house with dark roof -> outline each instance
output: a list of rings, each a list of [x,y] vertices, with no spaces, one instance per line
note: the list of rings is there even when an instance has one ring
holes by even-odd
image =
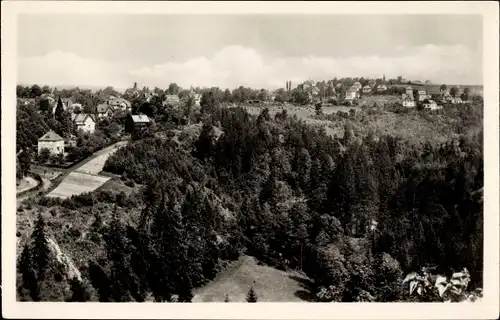
[[[38,154],[40,154],[43,149],[47,149],[51,152],[50,153],[55,155],[60,154],[64,154],[64,139],[59,135],[53,131],[49,131],[40,138],[38,140]]]
[[[365,94],[371,93],[372,88],[368,85],[366,85],[362,88],[362,92]]]
[[[143,114],[137,115],[133,115],[129,114],[126,119],[125,124],[125,132],[130,133],[135,132],[133,131],[141,130],[145,128],[149,125],[150,121],[149,117],[148,116]]]
[[[419,102],[423,102],[425,99],[429,99],[430,98],[427,94],[425,90],[418,90],[418,100]]]
[[[96,121],[95,116],[88,114],[81,113],[74,116],[73,122],[74,122],[77,129],[77,130],[81,130],[84,132],[90,133],[94,133],[95,129]]]
[[[130,112],[131,110],[131,104],[128,100],[121,98],[115,98],[107,100],[107,104],[110,105],[113,110],[119,110],[127,112]]]
[[[96,107],[98,116],[99,118],[110,117],[113,115],[114,111],[114,107],[111,105],[107,103],[101,103]]]

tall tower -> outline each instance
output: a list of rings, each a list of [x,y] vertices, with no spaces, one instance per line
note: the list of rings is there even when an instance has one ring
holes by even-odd
[[[385,75],[384,73],[383,75],[383,82],[385,83],[386,80]]]

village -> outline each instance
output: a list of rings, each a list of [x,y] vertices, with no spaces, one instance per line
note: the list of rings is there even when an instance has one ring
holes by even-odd
[[[470,103],[470,89],[454,87],[449,88],[445,85],[425,85],[419,81],[399,80],[397,84],[393,84],[394,80],[386,81],[384,75],[382,79],[364,79],[356,80],[350,85],[351,80],[343,81],[331,80],[327,82],[317,82],[309,80],[298,85],[294,92],[301,98],[283,98],[284,94],[292,92],[291,81],[286,82],[286,91],[280,89],[273,92],[261,90],[259,94],[253,99],[244,100],[243,104],[254,105],[278,105],[286,103],[290,105],[303,106],[320,103],[326,106],[356,106],[361,97],[374,96],[389,96],[398,97],[398,103],[402,106],[408,108],[418,108],[426,110],[440,110],[447,104],[463,104]],[[98,121],[126,115],[122,130],[123,134],[130,134],[135,131],[145,129],[150,123],[150,118],[138,108],[132,111],[132,102],[120,96],[108,95],[103,102],[96,105],[85,106],[80,103],[73,102],[71,98],[56,97],[53,93],[44,93],[38,97],[32,98],[19,98],[19,103],[24,105],[37,104],[41,107],[39,112],[50,112],[55,116],[58,106],[71,115],[71,120],[74,125],[74,133],[65,139],[58,134],[52,131],[47,132],[38,138],[37,152],[42,158],[68,156],[67,150],[76,145],[76,132],[94,134]],[[124,94],[131,99],[143,98],[147,103],[154,99],[161,99],[162,106],[177,108],[186,103],[188,99],[192,99],[195,107],[200,107],[202,91],[199,87],[196,91],[192,88],[180,98],[178,94],[165,94],[159,95],[146,87],[139,91],[136,84]]]

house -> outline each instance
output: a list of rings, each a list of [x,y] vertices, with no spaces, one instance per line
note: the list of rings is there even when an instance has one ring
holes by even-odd
[[[121,98],[114,98],[107,100],[107,104],[111,106],[113,110],[120,110],[126,112],[127,112],[131,111],[131,104],[128,100]]]
[[[421,102],[425,100],[425,99],[429,99],[429,97],[426,92],[425,90],[418,90],[418,101]]]
[[[352,88],[356,88],[357,90],[361,90],[362,86],[360,82],[359,81],[355,82],[352,86]]]
[[[402,94],[402,104],[405,108],[406,107],[412,108],[416,106],[415,100],[410,96],[409,96],[406,94]]]
[[[362,88],[362,92],[366,94],[371,93],[372,88],[368,85],[367,85]]]
[[[431,110],[435,110],[440,109],[443,107],[438,105],[437,105],[435,101],[427,99],[423,102],[423,105],[424,109]]]
[[[201,105],[201,99],[202,95],[198,93],[193,93],[192,96],[195,102],[196,107]]]
[[[384,84],[380,84],[382,85],[377,86],[377,92],[383,92],[387,90],[387,88]]]
[[[114,112],[114,107],[111,105],[107,103],[103,103],[101,104],[100,104],[96,107],[98,116],[99,118],[108,117],[112,116]]]
[[[165,99],[162,104],[164,105],[162,106],[166,106],[170,105],[171,106],[175,106],[179,104],[180,102],[179,96],[177,95],[167,95],[166,94]],[[200,98],[201,100],[201,97]]]
[[[369,86],[372,88],[374,88],[376,85],[376,81],[374,79],[370,79],[372,80],[369,80],[368,85]]]
[[[454,104],[462,104],[463,102],[463,100],[459,97],[452,97],[451,99],[451,103]]]
[[[359,98],[359,93],[356,89],[352,88],[349,88],[346,92],[345,96],[345,100],[352,103],[355,99]]]
[[[96,121],[93,115],[86,114],[82,113],[78,114],[77,114],[73,121],[74,121],[75,124],[77,128],[77,130],[82,130],[83,132],[92,133],[95,131],[95,127]]]
[[[412,97],[413,99],[413,88],[411,86],[407,86],[405,89],[405,91],[407,95]]]
[[[311,92],[313,96],[319,95],[320,93],[320,89],[318,87],[314,86],[311,88]]]
[[[60,154],[64,154],[64,139],[56,133],[53,131],[49,131],[44,135],[40,138],[38,140],[38,154],[40,154],[43,149],[47,149],[51,152],[50,153],[55,155]]]
[[[143,129],[149,125],[150,121],[149,117],[146,115],[141,114],[139,115],[133,115],[129,114],[125,122],[125,132],[130,133],[131,133],[138,130]]]

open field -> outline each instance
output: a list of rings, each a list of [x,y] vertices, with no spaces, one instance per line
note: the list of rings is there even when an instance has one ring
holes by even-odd
[[[97,175],[101,172],[108,157],[115,152],[122,146],[126,145],[127,141],[122,141],[96,152],[88,161],[84,161],[81,165],[76,167],[66,176],[62,180],[60,184],[47,195],[49,197],[69,198],[73,195],[78,195],[87,192],[91,192],[100,187],[111,178]]]
[[[292,273],[276,269],[271,267],[258,264],[255,258],[248,256],[241,256],[239,260],[222,272],[210,283],[194,291],[195,295],[192,302],[223,302],[227,293],[231,302],[245,302],[246,296],[251,285],[257,294],[259,302],[301,302],[308,301],[308,292],[307,287],[309,280],[304,276],[297,273]]]
[[[77,195],[81,194],[85,192],[92,192],[103,184],[111,178],[94,175],[78,172],[73,172],[64,178],[64,179],[58,186],[47,195],[49,197],[56,197],[64,199],[71,197],[73,195]]]
[[[93,175],[97,175],[101,172],[108,157],[118,150],[121,147],[128,143],[122,141],[96,152],[93,156],[95,157],[90,161],[86,162],[75,170],[76,171]]]

